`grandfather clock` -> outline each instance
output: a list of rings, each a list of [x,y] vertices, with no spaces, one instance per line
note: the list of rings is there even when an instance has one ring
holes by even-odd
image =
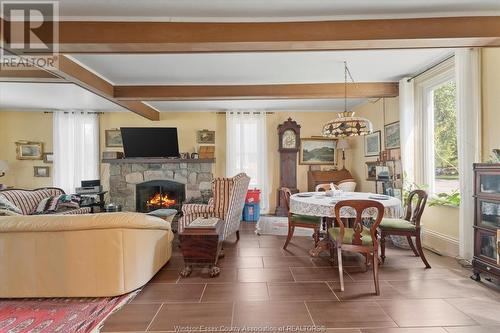
[[[297,156],[300,146],[300,125],[299,125],[289,117],[288,120],[278,126],[279,149],[280,157],[280,183],[279,187],[286,187],[290,189],[292,193],[298,193],[297,184]],[[278,188],[277,199],[277,205],[275,213],[278,216],[286,216],[287,214],[286,204]]]

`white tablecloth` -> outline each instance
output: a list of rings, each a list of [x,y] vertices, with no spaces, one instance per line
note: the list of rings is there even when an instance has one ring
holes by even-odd
[[[386,217],[398,218],[402,216],[403,210],[401,202],[398,198],[387,196],[388,200],[378,200],[370,197],[379,195],[371,193],[357,192],[342,192],[341,194],[334,197],[325,195],[325,192],[309,192],[314,195],[307,197],[300,197],[305,193],[303,192],[291,196],[290,201],[290,211],[294,214],[335,218],[334,206],[335,208],[335,203],[341,200],[374,200],[383,204],[385,208],[384,215]],[[345,207],[341,209],[341,217],[346,218],[355,218],[355,210],[349,207]],[[376,214],[376,210],[365,210],[363,217],[374,217]]]

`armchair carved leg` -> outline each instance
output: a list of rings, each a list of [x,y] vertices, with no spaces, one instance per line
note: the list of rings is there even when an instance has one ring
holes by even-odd
[[[382,230],[381,235],[380,241],[381,251],[381,260],[383,264],[385,261],[385,238],[386,236],[384,232]]]
[[[186,265],[181,271],[180,273],[181,277],[185,278],[189,276],[192,272],[192,266],[190,265]]]

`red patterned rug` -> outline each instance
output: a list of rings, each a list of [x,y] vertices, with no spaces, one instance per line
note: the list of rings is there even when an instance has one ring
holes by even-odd
[[[138,292],[138,290],[128,294],[116,297],[100,298],[53,298],[21,299],[0,299],[0,333],[6,333],[78,333],[91,332],[100,327],[104,320],[112,313],[131,300]]]

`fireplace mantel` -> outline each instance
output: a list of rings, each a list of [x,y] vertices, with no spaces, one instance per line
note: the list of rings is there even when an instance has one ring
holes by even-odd
[[[103,159],[101,163],[118,164],[156,164],[177,163],[215,163],[215,159],[191,159],[169,158],[125,158],[121,159]]]

